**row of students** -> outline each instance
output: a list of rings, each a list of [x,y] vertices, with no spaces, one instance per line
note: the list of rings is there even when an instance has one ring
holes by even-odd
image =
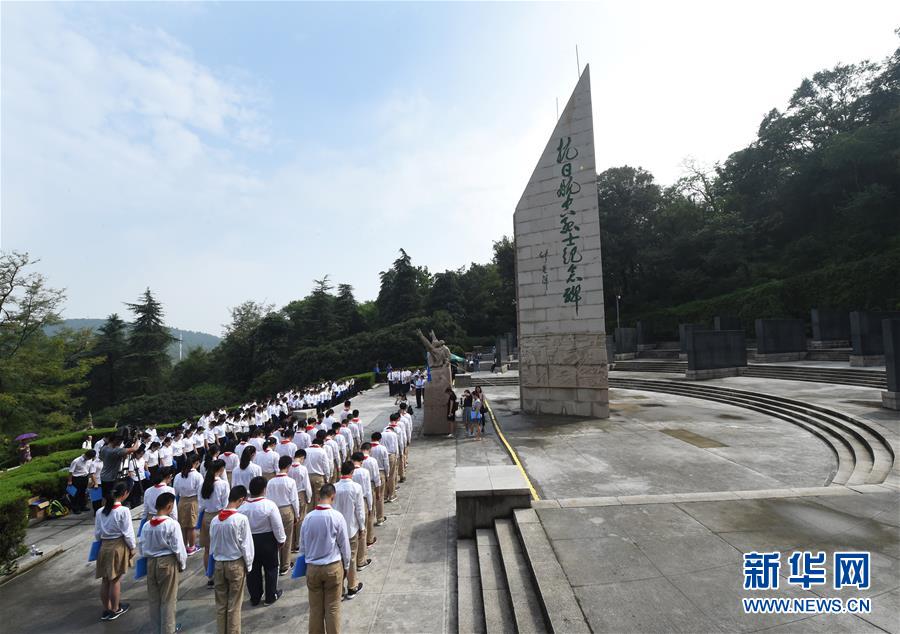
[[[204,551],[204,566],[211,555],[216,560],[207,586],[215,589],[218,631],[240,632],[241,599],[246,585],[252,605],[271,605],[283,595],[277,580],[293,566],[292,555],[305,554],[308,566],[307,581],[310,597],[310,632],[338,631],[340,598],[353,599],[364,588],[357,575],[372,562],[367,550],[377,542],[373,528],[384,523],[384,501],[393,502],[401,467],[407,463],[409,437],[405,434],[412,417],[403,411],[392,414],[385,430],[371,434],[372,441],[351,445],[354,450],[340,466],[340,475],[336,484],[314,479],[314,473],[307,470],[308,451],[298,448],[292,456],[280,455],[277,473],[271,480],[258,473],[241,485],[242,467],[250,469],[257,446],[246,443],[229,489],[225,460],[217,459],[205,462],[205,475],[201,476],[196,458],[175,476],[172,468],[158,471],[144,497],[144,514],[139,532],[142,555],[148,558],[148,583],[153,631],[173,632],[178,577],[193,551],[197,509],[203,510],[199,542]],[[100,595],[104,605],[103,620],[119,617],[129,606],[119,601],[119,583],[136,551],[129,511],[120,505],[128,494],[126,485],[119,483],[96,521],[98,539],[104,539],[96,575],[104,580]],[[335,593],[332,556],[337,549],[342,570]],[[325,456],[319,432],[309,449]],[[388,485],[392,494],[385,498]],[[343,548],[341,534],[347,539]]]

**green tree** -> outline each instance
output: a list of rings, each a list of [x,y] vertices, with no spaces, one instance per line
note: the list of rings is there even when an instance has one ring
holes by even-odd
[[[400,248],[400,257],[396,259],[390,269],[380,273],[381,284],[379,294],[376,300],[380,320],[383,326],[417,316],[421,313],[428,288],[430,284],[430,276],[427,270],[413,266],[411,259],[405,250]]]
[[[339,284],[337,296],[334,301],[333,308],[336,336],[343,337],[359,333],[364,329],[364,322],[359,310],[359,306],[353,294],[353,287],[348,284]]]
[[[246,301],[231,310],[232,322],[226,326],[225,336],[217,348],[221,355],[221,362],[227,386],[242,394],[246,393],[258,370],[257,347],[258,342],[256,332],[265,315],[271,311],[271,306],[252,301]]]
[[[174,339],[164,325],[162,305],[154,298],[148,287],[136,303],[126,303],[127,308],[136,316],[129,332],[124,360],[128,368],[126,384],[129,394],[133,396],[157,394],[163,390],[171,363],[167,348]]]
[[[127,325],[117,314],[113,312],[99,329],[91,354],[98,357],[98,364],[92,368],[89,378],[90,385],[86,395],[86,406],[93,411],[115,404],[125,395],[125,365],[124,360],[127,354]]]

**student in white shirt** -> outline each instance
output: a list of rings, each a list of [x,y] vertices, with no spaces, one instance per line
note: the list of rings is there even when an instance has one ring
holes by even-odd
[[[279,575],[284,576],[290,569],[290,554],[294,549],[295,545],[293,541],[294,527],[299,518],[299,501],[296,483],[288,474],[294,459],[290,456],[281,456],[278,463],[279,471],[269,483],[266,489],[266,497],[274,502],[279,510],[286,538],[279,548]]]
[[[362,583],[357,583],[357,561],[360,538],[364,539],[365,517],[365,501],[362,488],[358,483],[353,481],[352,474],[355,468],[351,461],[345,461],[341,467],[341,476],[335,487],[336,492],[333,507],[345,518],[350,545],[350,562],[347,575],[348,589],[346,596],[348,600],[354,598],[362,588]]]
[[[175,497],[170,493],[163,493],[157,499],[158,512],[143,529],[140,539],[142,556],[147,558],[147,583],[151,631],[155,634],[174,634],[178,629],[176,618],[177,595],[180,575],[186,568],[187,555],[180,528],[177,523],[168,516],[175,504]]]
[[[286,536],[278,507],[270,500],[265,497],[268,481],[263,477],[255,477],[250,483],[249,496],[239,510],[243,514],[248,518],[253,536],[255,556],[253,565],[248,576],[247,583],[251,604],[257,606],[264,595],[264,603],[267,607],[277,601],[284,592],[277,588],[278,570],[278,554],[280,546],[285,542]]]
[[[149,446],[148,450],[145,453],[145,464],[152,478],[156,475],[159,469],[159,452],[160,444],[157,442],[152,442]]]
[[[339,632],[341,623],[341,599],[343,580],[351,564],[351,556],[347,525],[343,516],[331,507],[335,494],[335,486],[326,483],[318,493],[320,502],[304,521],[301,531],[301,552],[305,557],[307,565],[307,585],[309,600],[309,632]]]
[[[292,552],[299,552],[300,529],[307,512],[307,508],[312,498],[312,489],[308,471],[305,465],[306,453],[305,449],[298,449],[295,453],[293,462],[288,473],[295,482],[298,493],[298,517],[294,527],[294,534],[292,540]]]
[[[242,486],[247,489],[251,480],[255,477],[262,475],[262,471],[258,464],[255,463],[254,459],[257,452],[255,445],[248,445],[241,454],[238,468],[233,471],[232,478],[232,488],[238,486]]]
[[[151,482],[152,486],[147,489],[144,494],[144,506],[142,518],[142,524],[148,521],[152,516],[156,514],[156,499],[164,492],[169,492],[175,495],[175,490],[170,486],[173,476],[173,472],[169,470],[163,469],[157,471],[156,475],[151,477]],[[174,519],[178,520],[178,511],[176,506],[170,515]]]
[[[86,499],[86,491],[88,487],[92,465],[97,453],[92,449],[88,448],[82,455],[76,458],[70,463],[68,480],[67,485],[73,485],[76,489],[76,493],[73,497],[73,510],[75,514],[79,514],[85,509]]]
[[[357,551],[356,565],[360,570],[370,563],[367,555],[368,547],[375,543],[374,535],[369,532],[374,509],[374,489],[370,471],[362,465],[366,456],[361,452],[355,452],[351,457],[354,467],[352,478],[362,489],[364,501],[364,523],[361,529],[361,533]]]
[[[202,518],[199,542],[200,547],[204,549],[204,570],[207,570],[210,550],[210,526],[213,519],[219,512],[227,506],[230,486],[225,478],[225,463],[221,460],[214,460],[209,463],[200,491],[199,500],[199,507],[202,513]],[[213,587],[213,581],[211,577],[207,583],[207,587]]]
[[[380,519],[379,510],[383,513],[383,480],[381,475],[380,466],[376,458],[371,455],[372,443],[366,442],[361,446],[363,458],[362,466],[369,472],[372,489],[372,506],[371,511],[367,516],[366,530],[367,538],[367,546],[371,546],[378,540],[374,533],[374,527],[377,520]]]
[[[192,555],[198,550],[195,544],[196,536],[195,528],[199,515],[199,505],[198,498],[203,479],[197,469],[200,463],[199,457],[195,456],[190,460],[185,462],[185,466],[179,474],[175,477],[173,487],[179,499],[178,504],[178,515],[187,549],[188,555]]]
[[[254,564],[255,551],[249,520],[237,510],[245,501],[247,493],[245,486],[237,485],[230,490],[228,506],[217,514],[210,526],[210,555],[215,559],[214,576],[215,597],[217,621],[217,633],[239,634],[241,630],[241,609],[248,572]]]
[[[279,454],[274,450],[277,443],[273,437],[265,440],[262,451],[257,453],[255,457],[255,462],[260,466],[263,476],[268,480],[272,479],[278,471],[278,464]]]
[[[163,441],[162,445],[159,450],[159,463],[160,467],[171,468],[174,463],[173,457],[172,438],[167,436]]]
[[[293,435],[293,430],[289,428],[286,432],[282,440],[279,441],[275,447],[276,452],[281,456],[293,457],[298,448],[296,444],[292,441]]]
[[[240,459],[240,455],[241,454],[229,451],[224,451],[219,458],[224,462],[226,477],[230,486],[232,479],[233,471],[238,467]]]
[[[376,520],[375,525],[380,526],[387,520],[384,509],[384,505],[386,500],[386,494],[387,484],[390,473],[390,453],[387,448],[382,443],[382,436],[381,432],[375,432],[371,433],[370,454],[378,462],[380,484],[376,493]]]
[[[184,458],[184,447],[183,434],[180,430],[176,430],[172,442],[172,454],[175,466],[179,471],[183,468]]]
[[[128,478],[132,479],[132,488],[131,493],[128,499],[128,504],[131,509],[138,508],[143,502],[143,493],[148,483],[145,477],[146,468],[144,455],[145,455],[144,449],[140,448],[126,460]]]
[[[129,603],[120,602],[121,590],[120,581],[130,566],[135,554],[136,544],[130,511],[121,504],[129,494],[129,488],[125,482],[117,482],[105,501],[103,509],[95,515],[94,539],[102,542],[96,562],[96,578],[101,579],[101,600],[104,609],[101,621],[115,620],[129,609]]]

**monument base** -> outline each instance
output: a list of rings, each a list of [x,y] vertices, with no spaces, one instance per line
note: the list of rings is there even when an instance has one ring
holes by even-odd
[[[520,336],[520,388],[521,410],[526,413],[580,416],[599,418],[607,418],[609,414],[608,387],[608,369],[606,353],[605,334],[567,333],[563,334],[545,334]]]
[[[433,368],[431,374],[431,381],[425,386],[423,409],[423,434],[428,435],[447,434],[450,427],[447,418],[447,410],[448,396],[445,390],[451,386],[452,377],[450,367]]]
[[[824,340],[820,341],[816,340],[811,340],[809,343],[809,349],[816,350],[839,348],[850,348],[850,340]]]
[[[623,360],[633,360],[637,358],[637,353],[621,353],[614,355],[614,360],[618,361]]]
[[[779,363],[803,360],[807,357],[807,352],[784,352],[780,353],[769,353],[761,354],[757,353],[754,360],[758,363]]]
[[[730,368],[720,368],[696,370],[687,370],[685,375],[688,380],[702,380],[729,377],[744,375],[744,367],[732,367]]]
[[[882,407],[886,409],[896,410],[900,410],[900,392],[882,391]]]
[[[849,358],[849,363],[851,367],[861,367],[880,366],[885,365],[885,355],[853,355],[851,354]]]

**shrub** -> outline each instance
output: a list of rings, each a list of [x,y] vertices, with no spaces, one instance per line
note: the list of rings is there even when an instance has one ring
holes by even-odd
[[[188,392],[171,392],[154,395],[131,398],[117,405],[103,409],[94,416],[94,420],[106,424],[145,426],[149,424],[159,425],[164,422],[179,421],[222,406],[222,393],[216,391],[215,393],[199,394]]]
[[[76,448],[79,448],[88,435],[92,435],[95,441],[105,434],[114,432],[117,429],[113,427],[85,430],[39,439],[31,443],[32,456],[44,456],[59,451]]]
[[[23,544],[26,533],[28,519],[27,502],[31,494],[25,489],[0,483],[0,576],[15,571],[15,560],[24,553],[25,548]]]
[[[375,372],[366,372],[360,374],[352,375],[343,377],[337,380],[338,383],[351,380],[352,379],[355,381],[354,388],[357,392],[369,389],[375,384]]]

